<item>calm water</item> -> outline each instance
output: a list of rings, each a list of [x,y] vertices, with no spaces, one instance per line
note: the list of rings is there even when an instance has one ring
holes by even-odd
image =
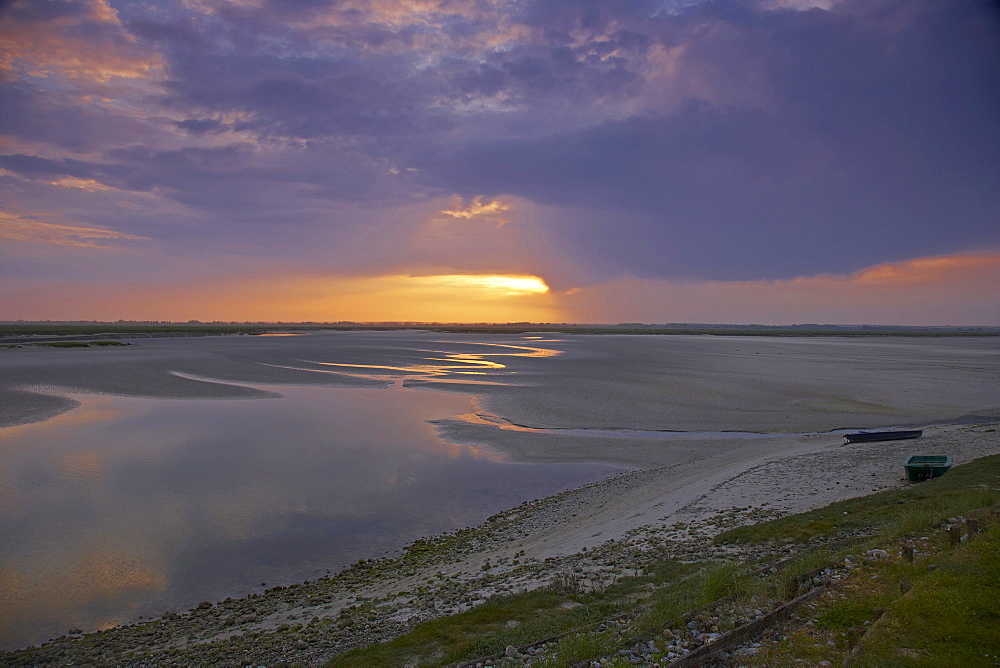
[[[603,465],[509,464],[487,451],[443,442],[426,421],[470,412],[471,400],[463,395],[415,389],[350,389],[321,387],[263,386],[285,396],[276,399],[230,400],[149,399],[79,394],[80,407],[43,423],[0,429],[0,641],[8,648],[42,641],[75,626],[89,630],[192,606],[200,601],[246,594],[274,584],[314,578],[353,562],[395,550],[420,536],[475,524],[498,510],[608,475],[616,469]]]

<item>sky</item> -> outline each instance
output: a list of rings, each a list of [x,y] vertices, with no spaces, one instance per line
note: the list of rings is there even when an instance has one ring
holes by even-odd
[[[0,0],[0,320],[341,321],[1000,325],[1000,8],[988,0]]]

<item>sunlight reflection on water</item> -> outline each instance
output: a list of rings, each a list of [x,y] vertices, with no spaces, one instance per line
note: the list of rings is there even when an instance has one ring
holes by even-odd
[[[441,381],[449,375],[489,375],[501,378],[512,373],[507,368],[506,364],[486,358],[503,357],[540,358],[553,357],[563,353],[559,350],[544,348],[506,344],[463,341],[438,341],[452,345],[479,346],[486,348],[489,352],[468,353],[439,350],[415,350],[414,352],[445,356],[443,357],[421,357],[421,362],[437,362],[441,364],[410,363],[402,365],[391,365],[303,360],[304,363],[339,368],[385,372],[389,374],[406,374],[417,380],[428,380]],[[378,374],[346,373],[344,374],[362,378],[379,378]],[[463,378],[462,383],[493,384],[504,384],[498,380],[489,383],[482,381],[471,381]],[[477,371],[469,371],[470,367]]]

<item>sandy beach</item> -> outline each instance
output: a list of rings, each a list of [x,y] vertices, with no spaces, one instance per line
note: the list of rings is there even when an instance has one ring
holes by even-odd
[[[222,340],[146,341],[129,349],[92,351],[1,351],[4,396],[3,425],[29,424],[73,407],[57,390],[163,397],[263,397],[255,382],[428,389],[473,395],[472,412],[432,422],[443,441],[482,449],[513,462],[603,462],[624,468],[621,474],[498,513],[482,526],[427,540],[426,549],[396,554],[310,583],[164,618],[149,637],[142,625],[123,626],[105,635],[91,659],[112,659],[131,646],[134,660],[167,662],[178,650],[194,662],[211,650],[239,655],[244,634],[264,633],[269,640],[256,642],[259,660],[320,661],[338,651],[393,635],[425,619],[475,606],[492,594],[544,586],[558,573],[576,573],[595,588],[637,567],[654,555],[694,560],[723,553],[709,541],[718,530],[903,485],[901,461],[908,453],[950,454],[958,465],[1000,451],[1000,350],[995,339],[784,339],[723,337],[561,337],[557,340],[434,336],[412,333],[383,335],[396,347],[391,365],[384,352],[356,353],[347,338],[337,359],[356,366],[333,368],[317,357],[336,339],[318,335],[287,342],[258,340],[241,347]],[[433,373],[399,372],[442,344],[456,356],[503,363],[504,369],[472,377],[468,365]],[[845,445],[839,430],[890,426],[922,426],[925,435],[919,440]],[[278,629],[301,620],[336,618],[363,601],[367,612],[362,623],[290,639]],[[78,656],[79,646],[65,640],[45,647],[57,660]],[[515,347],[559,351],[554,355],[526,354]]]

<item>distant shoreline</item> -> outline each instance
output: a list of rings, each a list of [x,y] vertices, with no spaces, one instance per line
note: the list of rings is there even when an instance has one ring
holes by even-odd
[[[614,325],[525,323],[489,324],[389,323],[266,323],[244,324],[216,323],[83,323],[17,322],[0,324],[0,344],[24,344],[73,340],[93,340],[111,338],[135,338],[244,335],[258,336],[280,332],[304,333],[326,331],[423,331],[447,333],[490,334],[507,335],[533,333],[571,335],[690,335],[727,336],[816,337],[1000,337],[1000,327],[975,326],[931,327],[875,325],[790,325],[785,326],[681,324],[657,325],[627,324]]]

